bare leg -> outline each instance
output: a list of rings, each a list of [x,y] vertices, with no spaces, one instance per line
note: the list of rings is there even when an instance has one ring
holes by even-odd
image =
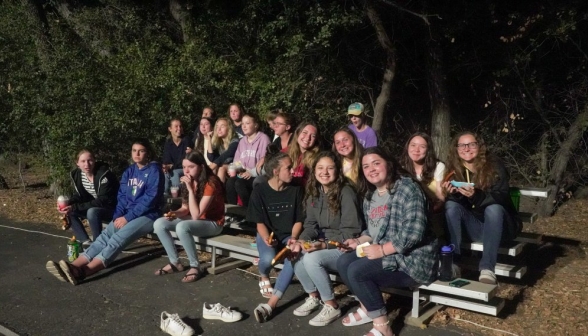
[[[218,167],[217,175],[222,182],[225,183],[228,172],[228,165],[223,165]]]

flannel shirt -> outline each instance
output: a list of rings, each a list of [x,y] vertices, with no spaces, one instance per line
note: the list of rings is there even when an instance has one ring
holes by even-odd
[[[437,240],[433,237],[427,221],[427,201],[424,193],[417,183],[409,177],[402,177],[395,182],[393,187],[390,191],[390,197],[388,201],[384,223],[381,227],[376,237],[371,237],[374,244],[382,244],[391,242],[395,249],[396,253],[383,257],[382,263],[385,270],[396,271],[403,271],[417,282],[423,284],[428,284],[434,281],[436,276],[436,263],[438,259]],[[371,209],[371,193],[364,199],[363,206],[364,215],[367,219]],[[369,231],[365,230],[361,234],[369,236]]]

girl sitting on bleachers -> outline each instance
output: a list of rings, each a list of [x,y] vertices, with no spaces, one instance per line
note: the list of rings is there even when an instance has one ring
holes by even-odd
[[[320,149],[320,132],[316,124],[310,121],[303,121],[297,128],[293,135],[293,139],[288,149],[288,153],[294,164],[293,179],[292,184],[294,185],[305,186],[311,166],[316,155]]]
[[[363,216],[358,196],[342,173],[341,164],[336,154],[330,151],[324,151],[319,153],[313,165],[306,189],[305,198],[306,217],[301,235],[298,242],[302,250],[299,260],[295,264],[294,269],[297,277],[308,296],[304,304],[294,310],[294,315],[301,316],[307,316],[320,307],[322,302],[323,306],[320,312],[308,322],[311,326],[324,326],[335,320],[342,314],[335,297],[329,274],[337,271],[337,260],[344,252],[338,249],[335,243],[341,243],[357,236],[362,232]]]
[[[260,130],[260,121],[256,115],[247,113],[243,116],[241,125],[243,130],[244,137],[240,140],[232,162],[240,164],[240,171],[236,176],[230,177],[226,182],[226,190],[227,200],[229,204],[237,204],[238,198],[240,198],[243,206],[248,206],[251,193],[253,189],[253,184],[254,178],[260,174],[260,161],[265,156],[267,148],[270,143],[269,137]]]
[[[278,302],[290,284],[294,273],[290,258],[295,258],[295,253],[289,255],[284,261],[284,266],[279,274],[273,290],[268,276],[272,268],[272,259],[285,247],[289,247],[290,251],[295,252],[296,243],[302,229],[302,222],[304,218],[302,203],[303,193],[301,187],[289,185],[292,179],[292,161],[287,154],[280,152],[267,154],[265,165],[269,180],[260,184],[254,189],[247,213],[247,220],[257,224],[256,244],[259,254],[259,262],[258,266],[261,279],[259,283],[260,291],[263,296],[269,299],[267,303],[258,305],[254,312],[256,320],[261,323],[266,321],[270,317]]]
[[[427,222],[426,197],[419,184],[399,168],[398,163],[385,151],[379,147],[371,147],[364,151],[359,179],[360,193],[364,195],[363,211],[367,224],[367,230],[363,231],[360,237],[355,239],[349,239],[344,243],[354,252],[346,253],[337,260],[337,267],[339,274],[352,293],[356,295],[361,305],[355,313],[350,313],[343,321],[343,325],[352,326],[373,322],[373,327],[370,331],[371,335],[388,336],[393,335],[388,319],[386,306],[381,293],[381,288],[395,287],[399,288],[416,286],[420,284],[428,284],[434,281],[437,260],[437,241],[433,236]]]
[[[334,139],[332,148],[333,152],[336,152],[342,161],[343,169],[343,174],[356,186],[358,181],[359,170],[361,165],[360,161],[363,148],[360,144],[354,132],[347,127],[343,127],[334,134]]]
[[[217,120],[214,127],[214,131],[206,149],[206,153],[207,157],[210,162],[209,166],[217,175],[224,184],[227,177],[227,173],[228,165],[233,162],[234,156],[239,143],[239,139],[231,126],[230,119],[222,117]]]
[[[202,273],[199,263],[193,236],[202,237],[211,237],[220,234],[223,228],[225,211],[224,198],[224,188],[220,180],[209,168],[200,152],[192,152],[187,155],[183,162],[183,175],[181,179],[181,186],[180,193],[182,197],[182,205],[180,209],[168,213],[154,222],[154,230],[166,251],[170,263],[157,271],[156,276],[184,271],[184,267],[179,261],[176,247],[170,231],[175,231],[189,259],[189,269],[181,282],[193,282],[199,279]]]

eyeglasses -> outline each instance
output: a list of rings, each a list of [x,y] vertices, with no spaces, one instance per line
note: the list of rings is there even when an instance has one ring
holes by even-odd
[[[478,147],[478,142],[473,142],[469,143],[458,143],[456,147],[460,150],[464,150],[466,147],[470,149],[477,149]]]
[[[279,122],[274,122],[276,121],[272,122],[275,124],[273,125],[286,126],[287,124]]]

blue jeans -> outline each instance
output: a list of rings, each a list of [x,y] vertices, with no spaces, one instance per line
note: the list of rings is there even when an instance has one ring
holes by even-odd
[[[214,221],[206,220],[185,220],[179,219],[169,220],[165,217],[161,217],[154,222],[154,232],[158,237],[166,251],[171,264],[177,264],[179,261],[177,250],[172,236],[170,231],[175,231],[186,252],[191,267],[199,268],[199,262],[197,257],[196,248],[193,236],[202,237],[210,237],[218,235],[222,232],[223,227],[218,225]]]
[[[153,220],[145,216],[142,216],[130,221],[120,229],[116,229],[112,220],[107,227],[81,256],[84,256],[89,262],[96,258],[100,259],[105,267],[113,261],[124,248],[139,238],[153,231]]]
[[[302,285],[306,293],[312,293],[318,291],[322,300],[326,301],[335,299],[332,285],[328,271],[337,272],[337,259],[344,253],[336,249],[325,249],[303,254],[294,266],[295,274]]]
[[[355,294],[366,309],[366,315],[373,319],[387,314],[385,305],[380,288],[392,287],[399,288],[415,286],[417,282],[404,272],[387,270],[383,269],[382,259],[378,259],[358,258],[354,251],[343,254],[337,261],[337,267],[339,274],[352,293]]]
[[[259,262],[258,267],[261,277],[269,277],[269,273],[272,268],[271,261],[280,250],[285,247],[291,236],[285,238],[274,247],[267,246],[267,245],[258,233],[256,239],[257,248],[259,253]],[[291,262],[287,257],[284,261],[284,266],[279,274],[274,287],[273,295],[276,295],[279,299],[284,294],[292,280],[294,273],[293,267]]]
[[[164,192],[168,194],[170,193],[170,187],[173,186],[179,186],[180,184],[180,177],[183,176],[183,169],[173,169],[164,174],[164,179],[165,183],[164,188]]]
[[[86,218],[88,220],[90,228],[92,232],[93,239],[96,240],[102,231],[102,221],[107,220],[112,220],[113,212],[115,211],[103,208],[94,207],[83,211],[73,211],[68,214],[68,217],[71,224],[71,227],[76,237],[76,239],[83,242],[89,240],[89,237],[80,219]]]
[[[486,269],[494,272],[499,247],[502,239],[503,227],[507,214],[503,206],[496,204],[491,205],[485,208],[484,213],[484,220],[480,221],[467,209],[459,203],[452,201],[447,201],[445,205],[445,212],[449,233],[449,239],[451,243],[455,245],[455,254],[460,255],[460,248],[462,240],[462,227],[465,227],[467,233],[472,241],[483,243],[483,253],[479,265],[479,271]]]

